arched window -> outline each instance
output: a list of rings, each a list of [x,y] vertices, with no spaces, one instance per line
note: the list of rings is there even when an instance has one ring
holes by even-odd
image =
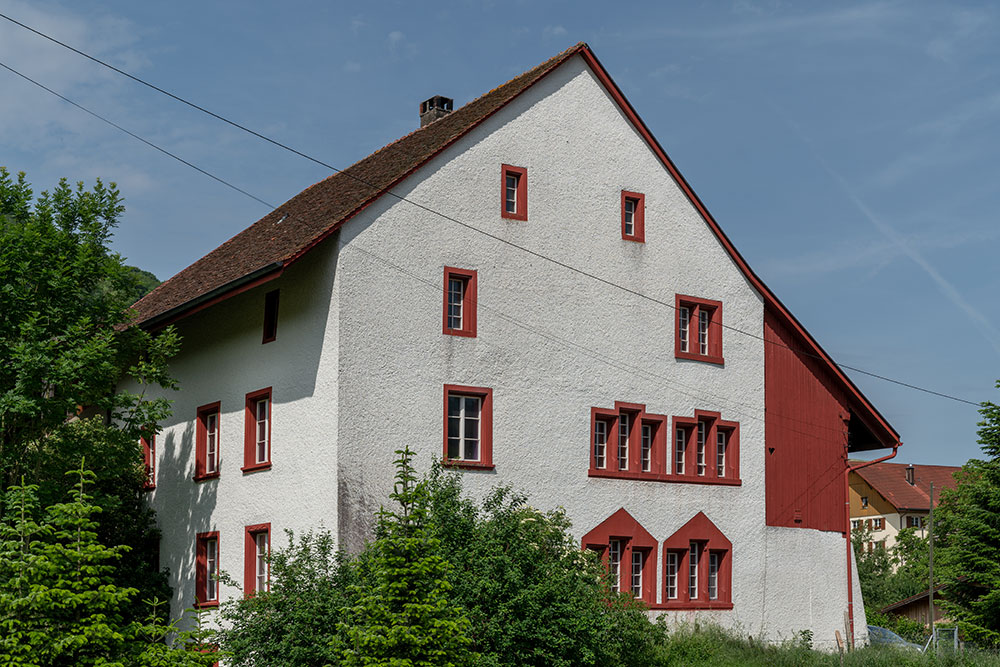
[[[664,584],[661,608],[672,609],[731,609],[732,544],[703,512],[699,512],[663,543],[663,570]]]
[[[637,599],[641,599],[651,605],[656,603],[657,541],[622,507],[583,537],[582,546],[598,553],[612,575],[612,585],[615,591],[631,592]]]

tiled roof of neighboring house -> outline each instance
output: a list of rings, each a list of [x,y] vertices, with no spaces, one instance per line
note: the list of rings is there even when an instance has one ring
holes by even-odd
[[[801,339],[802,353],[819,358],[833,377],[844,387],[855,409],[882,447],[898,445],[899,437],[895,430],[755,273],[722,230],[587,45],[581,42],[451,113],[399,139],[349,167],[313,185],[168,280],[134,305],[138,324],[153,329],[277,276],[289,265],[333,233],[349,219],[395,186],[441,151],[462,137],[575,54],[583,57],[587,65],[677,183],[751,284],[762,294],[768,307],[773,309]]]
[[[922,465],[914,465],[914,485],[910,485],[906,479],[906,464],[882,462],[854,471],[898,510],[919,510],[928,511],[930,507],[929,490],[932,481],[935,488],[935,507],[940,499],[940,491],[944,488],[953,488],[957,485],[953,475],[961,468],[954,466]]]
[[[306,189],[246,229],[157,287],[134,305],[138,323],[149,325],[195,300],[223,288],[247,276],[263,271],[276,271],[302,254],[333,232],[344,222],[446,147],[475,127],[568,58],[587,47],[581,42],[436,121],[418,129],[343,170]]]

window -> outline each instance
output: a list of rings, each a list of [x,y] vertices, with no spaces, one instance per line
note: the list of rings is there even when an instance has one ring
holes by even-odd
[[[155,434],[151,430],[149,435],[140,437],[140,443],[143,450],[144,468],[146,473],[146,477],[144,481],[143,488],[147,490],[155,489],[156,483],[156,463]]]
[[[259,591],[269,591],[269,568],[268,557],[270,549],[270,523],[247,526],[245,528],[245,563],[244,590],[245,596],[249,597]]]
[[[664,573],[663,604],[657,608],[672,609],[731,609],[731,576],[732,544],[704,513],[700,512],[663,543]]]
[[[860,500],[861,502],[861,507],[864,509],[868,507],[868,497],[866,496],[861,496]]]
[[[219,602],[219,586],[218,577],[220,569],[219,564],[219,532],[197,533],[196,540],[196,600],[195,607],[200,608],[217,606]]]
[[[915,516],[909,515],[911,516],[907,516],[907,528],[922,528],[923,521],[921,516]]]
[[[678,555],[676,551],[666,552],[665,559],[665,580],[665,596],[667,600],[673,600],[678,598],[677,587],[678,565]]]
[[[873,519],[873,530],[883,530],[884,526],[884,521],[882,517],[878,517]]]
[[[457,467],[474,468],[493,468],[492,455],[492,389],[488,388],[453,385],[444,385],[444,441],[443,464]]]
[[[851,521],[852,529],[855,530],[860,530],[862,526],[862,520],[858,519],[856,519]]]
[[[628,591],[635,597],[651,604],[656,602],[656,561],[657,543],[649,533],[624,509],[620,509],[584,536],[582,546],[599,554],[608,570],[612,591]]]
[[[683,295],[675,295],[676,313],[675,358],[703,361],[719,364],[724,364],[722,349],[722,302]]]
[[[218,477],[220,473],[220,402],[199,407],[197,411],[196,430],[196,461],[194,480],[200,481]]]
[[[673,452],[672,481],[739,485],[739,423],[722,420],[719,412],[695,410],[695,418],[674,416],[673,421]]]
[[[269,387],[246,394],[245,412],[244,463],[242,469],[244,474],[271,468],[271,425],[272,403],[272,389]]]
[[[502,218],[517,220],[527,220],[527,169],[503,164],[502,169],[502,190],[501,213]]]
[[[265,294],[264,303],[263,337],[261,343],[267,343],[276,340],[277,320],[278,316],[279,290],[274,290]]]
[[[614,409],[591,408],[591,447],[590,476],[636,479],[660,479],[666,475],[668,463],[667,454],[667,421],[665,416],[647,413],[645,405],[619,402],[615,401]]]
[[[443,333],[451,335],[472,337],[476,337],[477,327],[477,272],[450,267],[444,267],[444,296]]]
[[[622,239],[644,243],[644,194],[622,191],[621,198],[621,215]]]

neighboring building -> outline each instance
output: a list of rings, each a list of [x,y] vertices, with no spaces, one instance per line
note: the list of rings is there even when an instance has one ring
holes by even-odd
[[[215,585],[211,572],[240,572],[249,591],[268,584],[262,553],[284,541],[284,530],[330,529],[345,549],[358,550],[370,535],[374,514],[392,490],[394,450],[409,444],[423,469],[436,457],[463,475],[466,491],[480,496],[499,483],[526,490],[537,508],[564,507],[583,546],[600,552],[623,590],[632,591],[658,613],[684,618],[694,614],[773,639],[812,629],[817,645],[832,647],[852,595],[861,639],[865,624],[856,575],[849,589],[846,463],[848,453],[898,446],[894,430],[747,265],[587,46],[580,44],[454,111],[446,97],[426,101],[423,127],[306,190],[155,289],[135,306],[140,324],[152,330],[174,322],[185,340],[173,369],[182,389],[150,452],[155,474],[149,496],[163,530],[161,561],[171,574],[174,613],[194,602],[209,608],[236,591]]]
[[[928,591],[920,593],[883,607],[880,612],[902,616],[926,625],[930,624],[928,597]],[[942,592],[946,585],[940,584],[934,590],[934,623],[950,621],[941,603],[946,596]]]
[[[905,528],[916,528],[919,535],[926,536],[926,523],[930,508],[930,484],[934,484],[934,502],[937,506],[942,489],[956,487],[954,475],[961,468],[954,466],[920,465],[881,462],[850,472],[850,513],[853,529],[870,528],[872,538],[866,548],[891,548],[895,543],[896,535]]]

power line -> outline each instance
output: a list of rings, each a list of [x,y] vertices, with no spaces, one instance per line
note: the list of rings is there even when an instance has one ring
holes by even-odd
[[[75,107],[130,136],[148,146],[178,161],[208,177],[260,203],[273,209],[273,205],[205,170],[121,126],[49,88],[37,81],[1,62],[1,67],[70,104]]]
[[[363,179],[251,129],[159,87],[18,21],[0,12],[0,17],[130,79],[234,127],[367,186],[379,193],[389,195],[401,201],[528,254],[611,287],[676,311],[676,305],[638,291],[566,263],[464,222],[430,207],[375,185]],[[830,360],[838,367],[921,392],[978,407],[980,404],[969,400],[926,388],[835,361],[831,356]],[[768,339],[758,334],[721,323],[720,327],[790,351],[822,361],[826,360],[821,355],[789,346],[779,341]],[[112,125],[162,152],[167,152],[114,124],[4,65],[9,70]],[[271,208],[275,207],[185,161],[180,160],[199,171]]]

